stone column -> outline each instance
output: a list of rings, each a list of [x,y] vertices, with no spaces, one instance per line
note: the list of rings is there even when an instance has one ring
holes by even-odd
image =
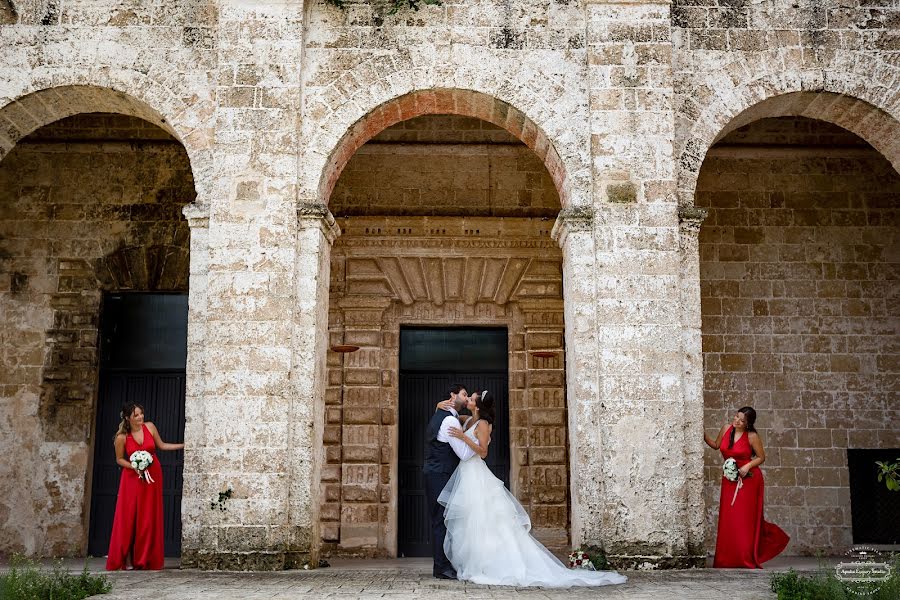
[[[594,212],[590,207],[581,206],[563,210],[558,217],[551,233],[562,249],[565,338],[566,393],[570,453],[571,535],[573,547],[586,543],[602,544],[605,538],[601,525],[605,484],[599,474],[603,459],[603,441],[600,436],[599,415],[601,408],[599,400],[599,361],[597,335],[595,260],[596,253],[593,234]]]
[[[299,414],[311,428],[314,420],[303,412],[314,407],[303,394],[298,401],[294,351],[299,342],[293,321],[297,308],[295,272],[310,273],[297,263],[313,259],[312,277],[317,277],[319,248],[315,236],[304,230],[298,245],[297,140],[301,102],[300,81],[304,16],[300,0],[271,3],[251,1],[217,3],[217,28],[209,33],[213,50],[204,66],[216,83],[212,165],[201,177],[210,209],[203,351],[203,402],[188,410],[188,418],[202,420],[202,425],[188,424],[195,431],[205,428],[204,437],[194,442],[192,476],[186,477],[183,498],[190,507],[183,521],[192,532],[186,536],[181,565],[208,569],[271,570],[293,566],[308,554],[310,543],[298,535],[291,503],[297,497],[291,477],[295,429],[292,419]],[[310,441],[298,453],[310,465]],[[301,352],[319,356],[313,343]],[[221,506],[215,501],[230,490],[231,495]],[[306,536],[312,522],[306,514]],[[311,376],[305,395],[315,381]]]
[[[347,296],[338,301],[343,317],[343,343],[359,346],[359,351],[342,355],[341,422],[340,534],[339,542],[342,549],[371,555],[383,549],[390,555],[396,555],[396,509],[396,504],[391,504],[391,490],[396,481],[395,444],[389,444],[396,409],[390,399],[396,398],[396,392],[390,394],[393,383],[388,355],[395,349],[385,346],[389,336],[384,333],[385,313],[393,301],[387,297],[369,297]]]
[[[206,327],[208,270],[209,266],[209,210],[207,206],[191,204],[184,207],[182,211],[190,226],[190,251],[185,416],[185,439],[182,508],[182,540],[183,552],[188,558],[202,547],[202,532],[210,511],[198,491],[202,488],[202,466],[206,443],[205,413],[207,409],[205,389],[206,379],[206,357],[207,331]]]
[[[679,210],[679,243],[681,278],[682,342],[683,366],[682,387],[685,409],[684,429],[687,476],[687,505],[688,549],[695,562],[699,562],[705,558],[705,505],[703,496],[704,476],[704,454],[705,446],[702,440],[704,421],[703,371],[699,244],[698,234],[708,211],[702,208],[687,207]]]
[[[297,211],[297,237],[294,276],[294,306],[292,323],[291,400],[287,417],[289,421],[287,462],[289,466],[288,518],[291,534],[284,567],[300,567],[307,563],[314,568],[318,566],[319,528],[319,490],[323,460],[324,403],[327,384],[326,371],[326,357],[328,349],[328,315],[331,246],[341,231],[325,205],[313,203],[299,204]]]
[[[668,0],[586,0],[587,48],[593,187],[597,333],[599,390],[599,434],[603,446],[600,470],[604,493],[597,535],[616,564],[641,568],[686,566],[696,562],[691,550],[693,515],[689,514],[686,422],[688,418],[682,384],[683,374],[679,231],[675,190],[673,77],[670,4]]]

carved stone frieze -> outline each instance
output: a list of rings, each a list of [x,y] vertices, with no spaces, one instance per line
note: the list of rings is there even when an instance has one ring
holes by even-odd
[[[424,217],[396,220],[386,227],[377,219],[362,220],[354,219],[333,251],[332,289],[351,295],[388,297],[407,305],[424,301],[440,306],[447,302],[459,302],[471,306],[481,303],[504,305],[509,302],[530,299],[560,300],[562,295],[561,253],[549,239],[546,225],[523,219],[474,219],[460,226],[458,219],[447,224],[438,219]]]

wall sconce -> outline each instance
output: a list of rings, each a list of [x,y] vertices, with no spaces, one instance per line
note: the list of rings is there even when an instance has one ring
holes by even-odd
[[[331,350],[337,353],[351,353],[359,350],[360,348],[359,346],[347,344],[338,344],[330,347]]]

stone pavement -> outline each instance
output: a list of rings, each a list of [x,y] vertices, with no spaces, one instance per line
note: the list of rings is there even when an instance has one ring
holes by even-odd
[[[575,588],[564,590],[484,586],[433,579],[430,575],[430,562],[419,559],[368,561],[335,560],[332,567],[310,571],[292,571],[259,573],[209,572],[171,568],[157,572],[120,572],[109,574],[113,584],[113,592],[100,600],[180,600],[197,599],[236,600],[312,598],[368,599],[373,598],[424,598],[439,600],[463,597],[475,599],[530,599],[579,598],[669,600],[677,599],[696,600],[758,600],[775,598],[769,587],[771,572],[785,570],[789,567],[801,570],[815,567],[814,560],[790,558],[774,561],[763,571],[703,569],[680,571],[627,572],[629,580],[625,585],[594,588]],[[102,562],[91,561],[90,570],[102,570]]]

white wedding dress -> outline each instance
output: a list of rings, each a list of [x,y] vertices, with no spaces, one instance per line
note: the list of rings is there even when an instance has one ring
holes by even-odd
[[[614,572],[569,569],[554,556],[529,533],[531,526],[530,518],[517,500],[493,474],[478,454],[460,463],[438,498],[438,502],[445,507],[445,520],[447,531],[444,543],[445,554],[456,569],[459,579],[489,585],[561,587],[623,584],[628,578]],[[475,425],[465,432],[476,444]]]

